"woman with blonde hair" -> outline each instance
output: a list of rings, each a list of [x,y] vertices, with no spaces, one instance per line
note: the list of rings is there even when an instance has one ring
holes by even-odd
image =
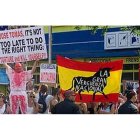
[[[39,109],[39,106],[35,99],[35,92],[28,92],[28,101],[27,114],[37,114]]]

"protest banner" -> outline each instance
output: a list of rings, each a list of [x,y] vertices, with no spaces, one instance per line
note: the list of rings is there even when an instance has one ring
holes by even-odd
[[[40,67],[40,82],[45,83],[51,84],[55,84],[56,82],[56,64],[41,64]]]
[[[139,86],[139,82],[134,80],[123,80],[123,92],[125,92],[125,90],[134,90],[138,91]]]
[[[45,38],[44,34],[43,27],[29,27],[31,28],[26,28],[14,29],[10,30],[0,31],[0,64],[4,63],[8,63],[23,62],[30,61],[38,59],[43,59],[47,58],[47,52]]]
[[[120,92],[121,82],[122,71],[123,65],[123,60],[119,60],[110,62],[102,62],[92,63],[76,61],[71,59],[60,56],[57,56],[58,71],[59,77],[60,88],[64,91],[69,90],[73,90],[76,94],[76,102],[117,102],[118,100],[118,96]]]

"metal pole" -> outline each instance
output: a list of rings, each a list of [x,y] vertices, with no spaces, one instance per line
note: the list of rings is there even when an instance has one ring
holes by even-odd
[[[52,62],[52,26],[48,26],[49,39],[48,43],[49,41],[49,45],[48,54],[49,54],[48,61],[50,65]],[[50,95],[52,95],[52,89],[49,85],[48,90]]]
[[[139,85],[138,92],[138,99],[140,104],[140,64],[139,62],[138,75],[138,81]],[[138,58],[140,55],[140,50],[138,48]]]
[[[139,102],[140,104],[140,63],[139,65],[139,69],[138,74],[139,72],[138,77],[139,81],[138,79],[139,82],[139,86],[138,90]]]
[[[49,47],[48,52],[49,50],[49,57],[48,60],[50,65],[52,62],[52,26],[48,26],[49,40]]]

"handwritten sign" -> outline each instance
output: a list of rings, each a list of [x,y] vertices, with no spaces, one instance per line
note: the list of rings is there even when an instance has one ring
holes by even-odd
[[[47,58],[47,52],[45,38],[44,34],[43,27],[29,27],[31,28],[26,28],[14,29],[10,30],[0,31],[0,64],[5,63],[10,63],[21,62],[30,61],[38,59],[43,59]]]
[[[124,92],[126,90],[133,90],[131,89],[138,91],[139,85],[138,81],[128,80],[123,80],[123,88]]]
[[[40,67],[40,82],[47,83],[56,83],[56,64],[41,64]]]

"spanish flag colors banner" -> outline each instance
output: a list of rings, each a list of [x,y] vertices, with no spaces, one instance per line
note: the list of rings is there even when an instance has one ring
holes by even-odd
[[[123,65],[123,60],[121,60],[110,62],[88,63],[90,62],[81,62],[62,57],[63,56],[57,56],[58,73],[59,75],[60,89],[61,87],[62,91],[69,90],[73,90],[76,94],[76,102],[117,102],[118,100],[118,96],[120,92],[121,82],[122,71]]]

